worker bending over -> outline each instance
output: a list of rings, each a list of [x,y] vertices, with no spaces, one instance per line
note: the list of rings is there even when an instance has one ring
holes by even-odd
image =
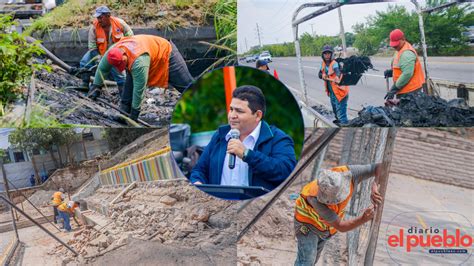
[[[359,165],[341,166],[335,167],[329,170],[322,170],[317,179],[304,186],[295,202],[296,204],[294,222],[298,248],[295,265],[299,266],[303,265],[314,266],[319,258],[326,241],[339,231],[344,232],[350,231],[363,224],[371,220],[374,216],[374,204],[367,208],[361,216],[350,220],[343,221],[345,209],[349,203],[357,184],[365,179],[375,176],[375,180],[371,189],[371,197],[372,201],[376,206],[382,202],[382,198],[379,193],[377,184],[381,170],[381,164],[370,164],[368,165]]]
[[[393,77],[393,85],[385,97],[386,100],[391,100],[396,96],[399,98],[409,95],[416,95],[422,92],[423,85],[425,82],[425,78],[421,64],[416,51],[408,41],[406,41],[404,33],[400,29],[395,29],[390,34],[390,46],[394,48],[396,51],[392,60],[391,65],[392,69],[384,71],[385,78]]]
[[[144,92],[147,87],[156,87],[167,88],[169,83],[181,93],[193,82],[193,78],[190,73],[181,54],[173,43],[161,37],[150,35],[137,35],[130,37],[126,37],[122,39],[106,52],[99,64],[99,68],[96,73],[93,85],[89,93],[90,98],[95,99],[100,95],[104,80],[113,67],[120,72],[125,70],[127,74],[124,90],[121,97],[120,109],[129,115],[133,120],[137,120],[140,112],[140,108]]]
[[[70,217],[74,217],[75,213],[75,208],[80,207],[80,203],[79,202],[71,201],[67,201],[69,202],[64,202],[58,206],[59,216],[63,221],[63,226],[65,230],[69,232],[71,231],[70,218]]]

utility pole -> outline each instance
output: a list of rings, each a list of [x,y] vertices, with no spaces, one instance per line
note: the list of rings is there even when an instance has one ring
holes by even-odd
[[[246,53],[249,49],[248,48],[247,40],[245,36],[245,43],[246,51],[245,51]]]
[[[339,20],[340,24],[340,36],[342,43],[343,53],[343,57],[347,57],[347,49],[346,44],[345,33],[342,16],[341,7],[338,7]]]
[[[262,48],[261,36],[260,29],[258,23],[256,23],[256,27],[258,39],[260,48]]]
[[[315,37],[314,32],[314,31],[313,27],[314,23],[309,24],[311,25],[312,35],[312,37]]]

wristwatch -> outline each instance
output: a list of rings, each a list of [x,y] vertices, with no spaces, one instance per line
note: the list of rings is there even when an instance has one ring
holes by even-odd
[[[244,163],[249,152],[249,149],[246,148],[244,151],[242,159],[243,162],[244,160]]]

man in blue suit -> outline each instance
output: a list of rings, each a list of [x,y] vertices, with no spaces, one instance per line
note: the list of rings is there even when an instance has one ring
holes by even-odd
[[[271,126],[263,120],[266,110],[265,97],[259,88],[247,85],[235,88],[228,115],[228,125],[219,127],[191,172],[190,181],[195,184],[211,184],[237,186],[260,186],[272,191],[275,188],[288,177],[296,165],[296,162],[293,139],[275,126]],[[240,137],[232,138],[230,129],[236,129],[240,131]],[[235,166],[232,170],[228,165],[232,155],[235,155]]]

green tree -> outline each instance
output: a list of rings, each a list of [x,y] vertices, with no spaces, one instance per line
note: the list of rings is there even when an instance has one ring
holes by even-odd
[[[29,157],[31,158],[33,166],[38,183],[40,182],[39,173],[33,153],[34,150],[44,150],[49,152],[57,169],[60,165],[57,161],[54,155],[53,148],[54,146],[58,147],[58,153],[61,157],[59,146],[65,145],[70,164],[74,164],[74,159],[70,151],[71,145],[78,140],[78,136],[73,129],[53,128],[41,128],[31,129],[25,128],[27,129],[17,129],[9,135],[9,143],[15,148],[26,151]],[[62,159],[61,164],[62,166]]]
[[[12,22],[10,16],[0,15],[0,116],[4,114],[4,108],[5,104],[21,96],[22,88],[25,87],[30,79],[34,69],[46,68],[44,65],[35,63],[32,59],[35,56],[42,54],[44,52],[37,46],[37,42],[32,44],[27,42],[24,35],[12,30],[16,23]]]
[[[369,29],[368,29],[362,24],[357,24],[354,26],[354,30],[356,33],[356,37],[354,42],[354,46],[358,49],[360,54],[368,56],[373,55],[378,51],[379,42],[376,37],[371,34]]]

